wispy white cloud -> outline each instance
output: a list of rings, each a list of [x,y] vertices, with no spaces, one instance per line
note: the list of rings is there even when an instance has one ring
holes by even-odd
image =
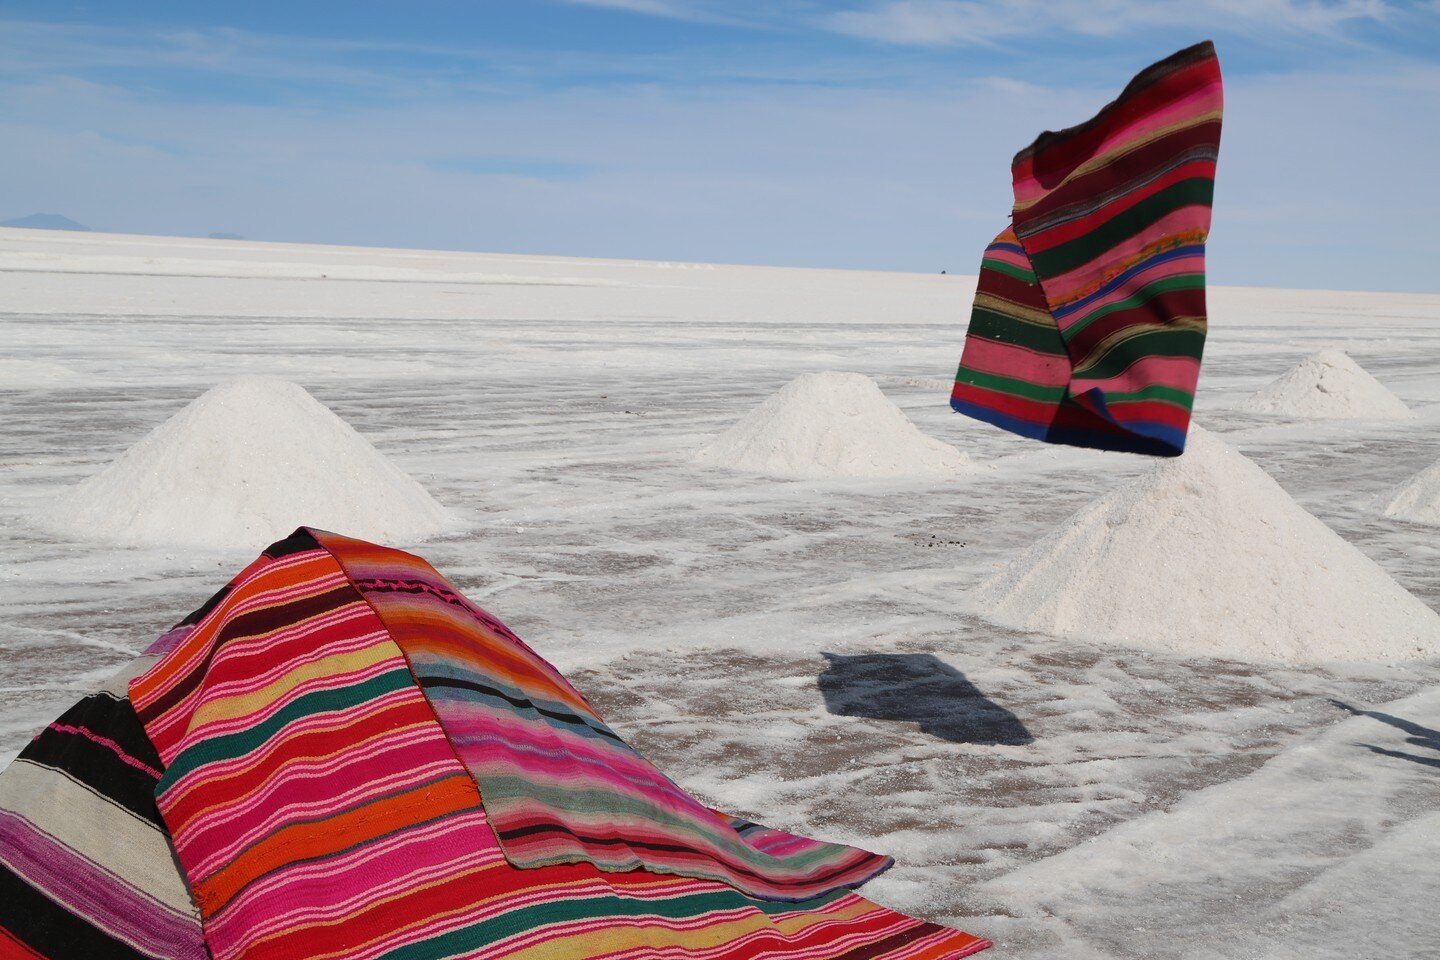
[[[684,19],[693,18],[698,12],[692,4],[678,3],[671,0],[567,0],[574,5],[605,8],[637,13]]]
[[[1075,40],[1050,53],[1039,44],[1002,44],[1006,21],[943,41],[950,47],[919,51],[903,35],[870,45],[831,40],[813,21],[839,5],[780,0],[774,7],[811,35],[772,31],[748,45],[726,29],[721,44],[635,50],[501,49],[368,38],[347,40],[228,31],[0,24],[0,218],[51,208],[98,227],[198,234],[230,229],[250,237],[737,262],[967,270],[1007,214],[1009,156],[1042,129],[1073,125],[1108,100],[1143,59],[1108,42]],[[1394,17],[1393,34],[1407,21],[1387,7],[1251,0],[1191,0],[1213,20],[1230,8],[1297,37],[1292,71],[1234,68],[1227,79],[1227,127],[1212,264],[1218,282],[1331,286],[1349,270],[1348,286],[1432,287],[1424,212],[1440,204],[1429,166],[1438,137],[1425,122],[1440,92],[1440,67],[1421,56],[1312,57],[1316,32],[1344,29],[1348,18]],[[1063,29],[1110,37],[1073,0],[1044,4]],[[1161,26],[1178,16],[1169,0],[1153,0]],[[896,3],[849,1],[849,11],[882,11]],[[1118,0],[1089,0],[1091,12],[1131,8]],[[653,0],[668,7],[702,0]],[[1001,49],[976,51],[987,38]]]
[[[744,6],[712,0],[563,0],[571,5],[601,8],[678,20],[756,27],[784,27],[796,30],[818,30],[885,42],[912,45],[983,45],[1011,38],[1049,34],[1112,37],[1152,28],[1185,27],[1223,32],[1249,32],[1258,29],[1337,36],[1350,24],[1386,21],[1395,15],[1440,9],[1435,0],[1145,0],[851,0],[847,3],[822,3],[787,0]]]
[[[75,74],[109,70],[180,71],[271,82],[332,84],[354,88],[391,89],[404,84],[405,73],[390,62],[383,69],[370,63],[379,55],[399,54],[419,59],[443,57],[482,62],[486,53],[468,47],[447,48],[435,45],[316,37],[296,37],[228,28],[165,30],[0,19],[0,76]]]
[[[198,234],[225,229],[260,238],[662,258],[960,270],[990,235],[1006,204],[973,203],[972,184],[984,195],[1004,197],[1007,156],[1042,107],[1062,115],[1087,109],[1086,96],[1054,97],[1036,90],[869,93],[814,87],[738,88],[721,95],[649,88],[563,89],[517,100],[439,97],[398,105],[319,111],[302,104],[164,103],[98,83],[59,79],[0,89],[0,97],[21,107],[0,113],[1,217],[54,208],[101,228]],[[975,129],[994,131],[993,143],[969,145]]]
[[[743,5],[723,0],[561,0],[569,5],[597,8],[691,22],[757,28],[764,28],[798,22],[805,5],[794,0],[776,0],[763,4]]]
[[[1111,37],[1156,27],[1183,27],[1230,32],[1263,29],[1333,35],[1348,25],[1363,21],[1384,21],[1397,11],[1392,0],[886,0],[821,15],[818,22],[828,29],[857,37],[902,44],[931,45],[986,44],[1014,37],[1051,34]]]
[[[692,87],[727,83],[832,84],[863,85],[878,78],[894,82],[898,72],[890,65],[857,62],[854,58],[790,57],[782,51],[746,52],[697,48],[612,51],[556,47],[525,48],[495,44],[289,35],[224,27],[183,30],[0,19],[0,80],[64,76],[95,77],[124,86],[135,76],[155,96],[188,99],[211,92],[215,81],[229,81],[238,95],[260,99],[300,100],[346,92],[346,105],[358,98],[387,100],[450,95],[499,96],[560,88],[575,83]],[[593,4],[631,3],[627,0],[588,0]]]

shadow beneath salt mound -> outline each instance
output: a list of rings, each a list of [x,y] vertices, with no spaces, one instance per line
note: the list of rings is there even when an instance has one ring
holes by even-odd
[[[1355,716],[1365,716],[1379,721],[1407,733],[1406,744],[1436,751],[1438,755],[1433,757],[1409,753],[1368,744],[1358,744],[1373,753],[1440,769],[1440,730],[1432,729],[1392,715],[1377,711],[1361,710],[1343,702],[1332,698],[1331,703]]]
[[[951,742],[993,745],[1026,745],[1035,739],[1015,715],[987,698],[960,672],[931,654],[871,654],[854,656],[824,653],[829,666],[817,679],[829,713],[836,715],[918,723],[922,732]]]

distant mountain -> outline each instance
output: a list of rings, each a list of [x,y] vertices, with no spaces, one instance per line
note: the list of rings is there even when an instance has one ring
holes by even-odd
[[[0,227],[80,231],[91,231],[89,227],[58,214],[37,213],[24,217],[0,222]]]
[[[245,239],[242,235],[230,232],[213,232],[208,235],[208,239],[237,241]]]

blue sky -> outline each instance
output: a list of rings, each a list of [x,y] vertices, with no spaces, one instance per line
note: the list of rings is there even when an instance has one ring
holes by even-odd
[[[1041,130],[1083,121],[1144,65],[1200,39],[1215,39],[1227,77],[1227,107],[1210,262],[1215,283],[1440,292],[1440,176],[1440,4],[1431,0],[788,0],[751,4],[682,0],[410,0],[403,2],[0,2],[0,219],[54,211],[101,229],[187,235],[224,231],[261,239],[596,256],[971,273],[1009,210],[1008,158]]]

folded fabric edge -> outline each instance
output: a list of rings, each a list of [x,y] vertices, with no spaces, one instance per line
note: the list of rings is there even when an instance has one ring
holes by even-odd
[[[762,890],[743,886],[730,879],[707,872],[687,871],[647,861],[639,861],[633,864],[607,862],[579,854],[543,858],[538,860],[511,860],[519,868],[540,868],[565,864],[586,863],[603,872],[619,874],[642,870],[650,873],[722,882],[748,897],[771,902],[801,904],[832,892],[854,891],[893,867],[894,857],[842,844],[833,844],[864,854],[875,865],[846,880],[826,885],[823,891],[809,890],[786,895],[776,890]],[[378,607],[356,578],[339,545],[353,538],[302,525],[289,537],[266,550],[262,556],[272,556],[271,550],[282,548],[280,555],[300,549],[322,549],[335,561],[349,584],[375,614],[400,650],[413,681],[424,691],[424,687],[406,644],[392,630],[385,612]],[[404,550],[357,541],[352,542],[407,557],[442,582],[449,582],[424,558]],[[447,732],[445,739],[461,768],[469,769]],[[426,704],[440,729],[447,729],[427,695]],[[715,814],[734,829],[734,816],[712,809]],[[499,828],[490,823],[503,850],[505,846]],[[749,820],[743,822],[769,830],[778,830]],[[475,785],[484,804],[484,792],[478,780]],[[516,641],[528,651],[529,646],[517,637]],[[751,846],[741,835],[741,842]]]
[[[1205,40],[1178,51],[1144,69],[1134,76],[1118,95],[1085,121],[1056,131],[1043,131],[1028,145],[1017,152],[1012,159],[1012,167],[1056,142],[1076,137],[1107,120],[1113,112],[1139,90],[1151,84],[1160,77],[1181,67],[1216,55],[1213,41]]]
[[[950,406],[956,412],[1020,436],[1056,444],[1113,452],[1133,453],[1153,456],[1174,457],[1183,455],[1186,434],[1166,429],[1166,435],[1152,436],[1136,431],[1133,424],[1111,430],[1088,430],[1083,428],[1058,426],[1053,423],[1041,423],[1009,415],[990,406],[970,402],[951,397]]]

